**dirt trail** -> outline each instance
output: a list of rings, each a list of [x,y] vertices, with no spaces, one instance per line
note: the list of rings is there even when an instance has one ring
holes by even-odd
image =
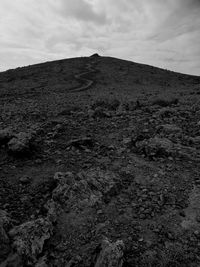
[[[86,78],[85,79],[86,74],[88,77],[88,75],[93,73],[97,71],[94,68],[94,64],[97,63],[93,61],[93,62],[86,64],[86,65],[85,69],[87,70],[79,74],[77,74],[74,76],[76,80],[81,83],[81,86],[74,89],[73,88],[73,92],[77,92],[84,91],[91,87],[94,82],[93,80]]]

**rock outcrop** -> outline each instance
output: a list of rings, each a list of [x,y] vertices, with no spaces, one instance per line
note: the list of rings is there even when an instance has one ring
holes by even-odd
[[[125,246],[122,240],[117,240],[116,242],[112,243],[107,239],[105,239],[102,243],[102,249],[95,265],[95,267],[122,267],[123,265],[123,258]]]

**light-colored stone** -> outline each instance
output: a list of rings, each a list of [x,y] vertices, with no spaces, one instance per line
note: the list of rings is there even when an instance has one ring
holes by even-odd
[[[30,148],[30,144],[31,138],[32,138],[30,134],[22,132],[20,132],[20,133],[14,136],[8,143],[8,147],[9,151],[10,151],[14,153],[21,153],[28,152]]]

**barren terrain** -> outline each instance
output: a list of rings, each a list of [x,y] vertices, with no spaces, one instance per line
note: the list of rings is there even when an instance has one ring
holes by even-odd
[[[113,58],[94,55],[90,57],[68,59],[25,67],[0,73],[0,263],[0,267],[20,267],[24,266],[47,267],[122,267],[187,266],[196,267],[200,265],[200,77],[181,74],[145,65]]]

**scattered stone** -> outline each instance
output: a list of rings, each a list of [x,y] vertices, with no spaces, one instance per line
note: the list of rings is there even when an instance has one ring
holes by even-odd
[[[200,232],[197,230],[196,231],[195,229],[194,234],[198,239],[200,236]]]
[[[107,118],[111,117],[110,113],[108,111],[104,110],[105,109],[101,107],[97,107],[93,112],[93,114],[90,113],[90,116],[93,118]]]
[[[200,222],[200,215],[197,215],[196,218],[196,220],[199,224]]]
[[[42,164],[42,160],[40,159],[36,159],[35,162],[37,164]]]
[[[153,137],[155,138],[150,138],[149,140],[145,140],[136,144],[138,149],[141,151],[145,151],[143,152],[148,156],[152,157],[153,156],[170,156],[173,151],[173,144],[169,139],[165,138]]]
[[[122,267],[123,265],[124,260],[123,259],[125,246],[122,240],[118,240],[114,243],[112,243],[107,239],[105,239],[102,243],[102,249],[95,265],[95,267]]]
[[[47,260],[47,258],[48,257],[44,256],[40,258],[36,264],[35,267],[48,267],[47,262],[46,264]]]
[[[5,259],[5,258],[8,254],[10,250],[10,241],[8,236],[6,232],[6,230],[8,226],[10,223],[10,219],[7,212],[3,210],[0,210],[0,262]]]
[[[133,141],[132,138],[128,137],[129,138],[125,138],[123,139],[123,143],[125,146],[129,146],[128,147],[133,145]]]
[[[24,176],[20,178],[20,182],[23,184],[27,184],[30,183],[31,179],[29,176]]]
[[[55,202],[52,199],[48,201],[45,205],[45,207],[47,211],[47,218],[50,222],[55,223],[57,219],[57,215],[59,214],[60,209],[59,204]]]
[[[94,145],[94,140],[92,138],[88,137],[81,137],[83,138],[75,139],[74,139],[68,142],[67,146],[70,147],[74,147],[80,149],[84,149],[86,147],[93,147]]]
[[[82,172],[76,176],[71,173],[57,173],[54,179],[58,181],[58,185],[53,192],[53,200],[58,202],[62,204],[65,203],[65,208],[72,210],[77,210],[81,209],[85,207],[92,207],[96,204],[104,201],[116,193],[117,187],[117,181],[118,177],[112,172],[100,170],[93,170],[93,169],[86,172]]]
[[[165,107],[161,108],[155,115],[154,113],[155,117],[159,116],[157,117],[163,118],[167,118],[171,116],[176,114],[177,113],[176,109],[167,107]]]
[[[181,128],[173,124],[167,124],[159,126],[157,130],[160,132],[161,131],[165,134],[169,135],[170,134],[174,134],[179,133],[183,130]]]
[[[72,172],[57,172],[56,174],[55,172],[54,179],[58,184],[59,185],[66,185],[64,184],[72,185],[74,182],[75,184],[74,175]]]
[[[30,142],[32,138],[33,137],[29,134],[24,132],[20,132],[20,133],[15,135],[8,143],[8,147],[9,151],[15,154],[19,154],[29,152],[30,148]]]
[[[185,211],[184,210],[180,210],[179,215],[182,217],[186,217]]]
[[[162,96],[164,97],[159,97],[156,99],[152,101],[153,106],[154,105],[158,105],[164,107],[170,106],[173,105],[177,105],[178,103],[178,99],[174,97],[170,97],[164,96],[166,97]]]
[[[195,136],[197,137],[190,137],[188,138],[191,143],[197,145],[199,145],[200,143],[200,136]]]
[[[7,129],[0,130],[0,146],[3,145],[7,144],[9,141],[13,136],[13,134],[12,134],[10,129],[9,128],[5,128]]]

